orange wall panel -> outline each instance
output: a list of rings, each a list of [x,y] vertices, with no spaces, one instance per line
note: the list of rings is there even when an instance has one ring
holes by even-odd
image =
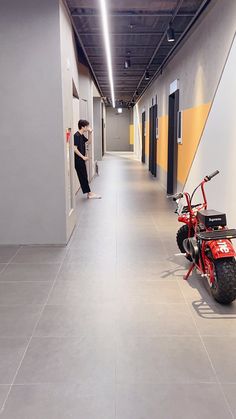
[[[168,115],[164,115],[160,117],[159,116],[158,120],[159,138],[157,144],[157,164],[163,169],[167,171],[167,165],[168,145]]]
[[[146,123],[146,128],[145,126],[146,130],[145,143],[145,153],[146,157],[149,157],[149,121],[144,122]]]
[[[197,107],[184,110],[182,116],[182,144],[178,145],[178,181],[184,184],[187,178],[193,160],[201,137],[208,114],[210,109],[211,103],[206,103],[208,104],[203,104]]]

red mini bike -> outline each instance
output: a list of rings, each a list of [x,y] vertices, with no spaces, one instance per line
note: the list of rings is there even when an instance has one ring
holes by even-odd
[[[176,211],[178,215],[178,221],[185,224],[178,230],[176,238],[179,249],[191,263],[191,265],[187,273],[183,278],[187,280],[195,267],[203,275],[208,279],[213,297],[221,304],[228,304],[235,300],[236,296],[236,262],[235,258],[236,254],[232,244],[231,239],[236,238],[236,229],[227,229],[226,214],[213,210],[207,209],[207,202],[204,187],[205,183],[209,181],[220,172],[218,170],[210,175],[206,176],[202,182],[195,188],[191,196],[187,192],[176,194],[173,198],[174,201],[178,201],[178,207]],[[194,194],[200,187],[203,198],[203,203],[192,205]],[[179,200],[184,197],[188,205],[181,207]]]

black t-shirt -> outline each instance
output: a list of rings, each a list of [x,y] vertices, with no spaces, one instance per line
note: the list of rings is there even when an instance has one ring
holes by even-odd
[[[86,152],[86,149],[85,144],[88,140],[84,135],[79,133],[80,132],[76,132],[74,135],[74,144],[83,156],[85,156]],[[84,160],[82,158],[75,153],[75,158],[80,160]]]

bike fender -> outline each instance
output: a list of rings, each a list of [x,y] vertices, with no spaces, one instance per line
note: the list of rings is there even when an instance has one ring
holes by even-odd
[[[207,244],[211,250],[212,255],[214,259],[216,259],[228,257],[232,257],[236,256],[236,253],[230,240],[226,239],[223,239],[219,240],[209,241]]]

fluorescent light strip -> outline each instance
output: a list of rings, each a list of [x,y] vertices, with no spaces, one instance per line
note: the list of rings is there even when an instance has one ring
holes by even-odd
[[[101,11],[102,13],[103,30],[105,46],[106,53],[107,59],[108,72],[110,85],[112,102],[113,108],[115,108],[114,86],[113,81],[112,67],[111,58],[111,53],[109,36],[108,23],[107,12],[106,7],[105,0],[100,0]]]

